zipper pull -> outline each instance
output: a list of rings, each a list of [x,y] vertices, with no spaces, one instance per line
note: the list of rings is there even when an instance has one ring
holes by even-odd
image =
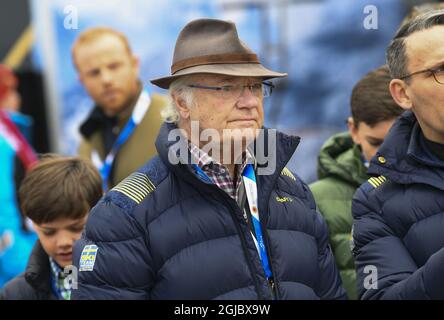
[[[272,278],[269,278],[268,281],[272,296],[273,300],[276,300],[275,288],[275,284]]]

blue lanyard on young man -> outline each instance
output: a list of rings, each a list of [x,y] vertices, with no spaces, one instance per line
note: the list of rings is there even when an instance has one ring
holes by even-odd
[[[150,103],[150,97],[146,89],[143,89],[132,112],[131,117],[117,138],[110,151],[107,155],[103,163],[100,158],[95,151],[92,155],[92,160],[96,167],[98,168],[103,180],[103,190],[108,192],[108,180],[110,176],[113,162],[116,155],[122,146],[129,138],[133,133],[144,117],[149,107]]]
[[[258,210],[258,200],[257,187],[255,175],[254,168],[252,164],[247,164],[243,172],[242,176],[246,192],[249,208],[250,210],[252,223],[254,228],[255,234],[250,231],[250,233],[252,236],[262,264],[267,279],[271,279],[272,275],[269,262],[264,243]],[[211,180],[206,174],[198,165],[194,164],[193,167],[196,169],[196,173],[207,182],[211,182]]]

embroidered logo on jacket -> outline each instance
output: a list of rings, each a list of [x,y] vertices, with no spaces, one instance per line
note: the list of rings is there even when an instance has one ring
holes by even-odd
[[[98,249],[99,248],[95,245],[86,245],[83,250],[81,254],[79,266],[79,271],[93,271],[94,266]]]
[[[292,198],[288,197],[280,197],[276,196],[276,201],[281,203],[284,202],[292,202],[293,200]]]
[[[146,196],[150,193],[154,191],[155,187],[149,178],[144,174],[137,172],[135,172],[123,180],[116,186],[111,190],[117,191],[125,195],[133,200],[138,204],[140,204]]]

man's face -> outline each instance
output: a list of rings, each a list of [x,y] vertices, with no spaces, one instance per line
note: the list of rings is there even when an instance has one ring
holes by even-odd
[[[256,129],[260,129],[263,125],[264,120],[262,91],[257,89],[254,93],[250,88],[244,88],[241,92],[225,93],[219,91],[197,88],[193,88],[194,98],[194,105],[190,107],[187,122],[192,121],[199,121],[199,126],[201,131],[205,129],[216,129],[224,142],[230,142],[242,136],[244,140],[256,138]],[[262,79],[251,77],[233,77],[218,75],[198,75],[193,77],[193,84],[207,86],[221,87],[224,86],[244,86],[262,83]],[[241,134],[234,137],[228,137],[224,140],[223,131],[232,130],[234,129],[240,130]]]
[[[105,113],[109,116],[115,116],[127,107],[135,97],[138,92],[138,74],[139,68],[137,59],[129,53],[122,40],[116,36],[105,34],[94,41],[78,46],[75,51],[75,61],[78,71],[80,80],[95,103],[102,108]]]
[[[72,247],[75,241],[76,241],[80,238],[88,216],[87,214],[86,216],[80,219],[73,219],[63,218],[49,223],[35,224],[34,225],[40,241],[46,253],[54,259],[60,267],[64,268],[65,266],[72,265]]]
[[[364,157],[368,162],[374,156],[384,140],[385,137],[396,119],[388,120],[377,123],[373,126],[370,126],[363,122],[361,122],[356,126],[352,118],[349,118],[348,122],[349,126],[349,130],[353,139],[354,143],[360,145]]]
[[[416,116],[424,134],[428,139],[440,143],[444,143],[444,85],[437,83],[431,73],[425,72],[411,77],[410,82],[406,87],[406,92],[409,97],[410,105],[407,105],[407,109],[412,109]],[[439,66],[444,64],[444,26],[436,26],[426,30],[414,33],[406,39],[406,52],[408,59],[408,72],[410,73]]]

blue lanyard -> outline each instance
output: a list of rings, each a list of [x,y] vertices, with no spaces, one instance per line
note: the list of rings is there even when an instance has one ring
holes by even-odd
[[[150,98],[148,92],[144,89],[141,93],[139,97],[130,119],[122,131],[117,138],[110,151],[106,157],[104,162],[102,163],[98,157],[93,155],[93,161],[98,169],[102,177],[103,183],[103,190],[106,191],[108,190],[108,180],[110,175],[113,162],[118,152],[122,146],[131,136],[138,125],[142,120],[148,109],[150,102]]]
[[[256,235],[252,234],[257,249],[261,260],[262,265],[266,275],[267,279],[271,279],[272,274],[269,263],[265,245],[264,244],[260,222],[258,207],[258,201],[257,186],[255,174],[253,166],[254,165],[248,164],[244,170],[242,175],[243,179],[248,202],[255,234]]]
[[[196,170],[196,174],[205,182],[208,183],[213,184],[213,182],[208,176],[197,164],[193,164],[194,169]]]
[[[257,186],[254,169],[253,165],[247,164],[244,170],[242,175],[246,192],[249,207],[250,211],[255,234],[250,231],[251,236],[252,236],[262,264],[267,279],[271,279],[272,275],[269,263],[265,245],[264,244],[258,209],[257,200]],[[193,166],[195,169],[198,176],[203,180],[208,183],[212,183],[212,180],[208,176],[198,165],[194,164]]]

